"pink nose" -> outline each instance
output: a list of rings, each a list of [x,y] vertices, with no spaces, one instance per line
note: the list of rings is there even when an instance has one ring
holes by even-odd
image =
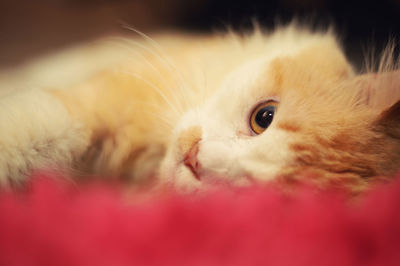
[[[186,154],[183,161],[185,166],[187,166],[192,172],[196,179],[200,180],[200,175],[199,177],[198,171],[200,167],[200,164],[197,159],[197,155],[199,150],[199,146],[198,142],[194,144]]]

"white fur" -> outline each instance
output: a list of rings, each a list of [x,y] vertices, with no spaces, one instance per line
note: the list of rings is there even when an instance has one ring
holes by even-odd
[[[54,166],[55,165],[64,166],[69,166],[75,159],[81,155],[88,145],[88,137],[79,123],[73,121],[62,104],[55,98],[42,91],[36,90],[24,90],[1,97],[0,102],[0,185],[6,185],[12,179],[14,183],[23,180],[28,172],[34,169]]]
[[[174,136],[161,167],[160,174],[169,182],[175,184],[182,189],[189,189],[193,187],[202,187],[217,175],[219,181],[226,181],[235,185],[245,185],[250,182],[270,180],[280,173],[284,166],[290,164],[294,158],[293,154],[289,150],[292,134],[275,126],[279,120],[279,111],[268,129],[258,136],[254,136],[249,129],[249,116],[252,109],[260,102],[270,99],[279,100],[272,86],[265,78],[269,65],[275,58],[295,55],[307,47],[324,42],[336,43],[335,38],[330,32],[313,34],[295,27],[288,27],[281,30],[278,30],[271,35],[267,35],[257,32],[246,40],[243,45],[238,44],[236,50],[231,50],[231,56],[240,60],[234,61],[230,64],[231,70],[222,74],[223,83],[219,84],[211,84],[217,87],[214,94],[200,106],[184,115],[174,132]],[[192,126],[201,126],[202,132],[197,159],[201,166],[199,173],[202,182],[198,181],[183,163],[184,154],[178,149],[178,141],[180,134]],[[229,41],[234,42],[235,36]]]
[[[268,87],[260,88],[258,80],[265,70],[273,57],[267,56],[244,63],[227,76],[225,80],[215,94],[200,107],[185,114],[175,131],[175,140],[176,142],[181,132],[193,126],[201,126],[203,134],[199,144],[199,152],[197,158],[201,166],[200,174],[203,182],[198,181],[182,162],[183,153],[181,155],[173,142],[161,169],[161,174],[181,188],[186,189],[210,183],[215,183],[214,177],[218,176],[218,182],[225,181],[237,185],[247,185],[257,179],[265,181],[273,178],[291,158],[287,148],[288,142],[288,137],[287,133],[274,127],[274,122],[263,135],[253,136],[249,128],[249,114],[256,104],[263,100],[273,99],[277,100],[276,96],[269,93]]]
[[[292,55],[322,39],[335,42],[332,34],[312,34],[294,27],[288,27],[267,36],[258,32],[244,40],[236,36],[224,39],[214,47],[200,44],[198,49],[177,65],[192,88],[186,88],[192,93],[185,98],[190,100],[185,105],[192,106],[190,99],[195,100],[193,106],[198,106],[185,114],[176,127],[160,170],[161,176],[183,188],[203,186],[204,182],[199,182],[182,162],[184,155],[177,145],[180,134],[188,128],[194,126],[201,126],[202,136],[199,145],[198,159],[202,167],[201,174],[204,179],[217,175],[236,185],[243,185],[253,181],[248,176],[266,180],[275,176],[283,166],[292,160],[288,149],[290,134],[276,127],[276,121],[261,135],[253,136],[249,128],[249,114],[256,104],[263,100],[272,99],[278,100],[269,84],[258,80],[264,75],[271,61],[276,57]],[[89,137],[79,123],[72,120],[63,105],[54,98],[42,91],[36,90],[9,94],[0,99],[0,182],[5,183],[9,177],[22,179],[29,170],[58,164],[68,166],[83,153],[89,144]],[[108,47],[90,52],[92,48],[62,53],[58,56],[23,68],[10,78],[6,78],[9,73],[4,73],[0,86],[7,89],[35,87],[66,87],[113,63],[122,61],[121,54],[111,51],[117,47]],[[199,95],[206,97],[213,95],[201,104]],[[183,44],[178,41],[168,44],[173,47]],[[137,60],[135,67],[143,62]],[[87,62],[87,65],[81,66],[82,62]]]

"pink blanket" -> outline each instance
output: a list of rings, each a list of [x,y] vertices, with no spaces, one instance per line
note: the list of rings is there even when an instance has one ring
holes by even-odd
[[[238,191],[220,191],[198,195],[179,195],[175,194],[147,197],[133,195],[129,197],[117,189],[93,184],[79,187],[39,178],[27,192],[0,192],[0,265],[50,265],[54,266],[71,265],[110,265],[114,266],[133,265],[275,265],[283,266],[288,265],[310,266],[319,265],[343,266],[350,265],[400,265],[400,181],[390,185],[380,186],[357,201],[350,201],[338,192],[326,192],[303,189],[295,195],[285,196],[271,187],[245,189]]]

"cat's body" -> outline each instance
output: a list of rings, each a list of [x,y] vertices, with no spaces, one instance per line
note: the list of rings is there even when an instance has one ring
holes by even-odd
[[[355,190],[361,189],[377,176],[389,176],[400,168],[399,100],[400,96],[399,73],[395,71],[375,76],[368,74],[357,76],[331,33],[312,33],[291,25],[267,35],[257,31],[245,38],[236,35],[203,37],[172,35],[159,36],[156,43],[152,40],[125,40],[120,48],[127,53],[107,70],[103,70],[84,81],[59,89],[50,88],[10,94],[2,97],[0,143],[2,150],[0,157],[0,180],[5,183],[21,180],[33,169],[52,166],[73,168],[84,172],[106,176],[122,176],[136,179],[159,176],[161,180],[183,188],[204,186],[218,182],[240,185],[276,179],[290,181],[306,176],[314,178],[320,186],[333,185],[348,186]],[[272,122],[256,116],[270,114]],[[266,124],[260,127],[259,121]]]

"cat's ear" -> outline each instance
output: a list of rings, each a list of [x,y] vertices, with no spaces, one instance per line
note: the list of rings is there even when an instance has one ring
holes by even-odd
[[[378,126],[387,134],[395,138],[400,139],[400,99],[399,101],[386,110],[378,117],[377,121],[376,121]]]
[[[359,104],[365,105],[372,110],[376,110],[377,116],[375,123],[380,129],[393,136],[400,137],[400,70],[396,70],[391,72],[379,73],[371,73],[358,76],[356,80],[359,89],[358,100]]]
[[[380,73],[370,73],[362,75],[355,77],[354,81],[358,90],[357,102],[370,108],[376,109],[378,112],[382,113],[394,106],[400,101],[400,70],[395,70],[395,71]]]

